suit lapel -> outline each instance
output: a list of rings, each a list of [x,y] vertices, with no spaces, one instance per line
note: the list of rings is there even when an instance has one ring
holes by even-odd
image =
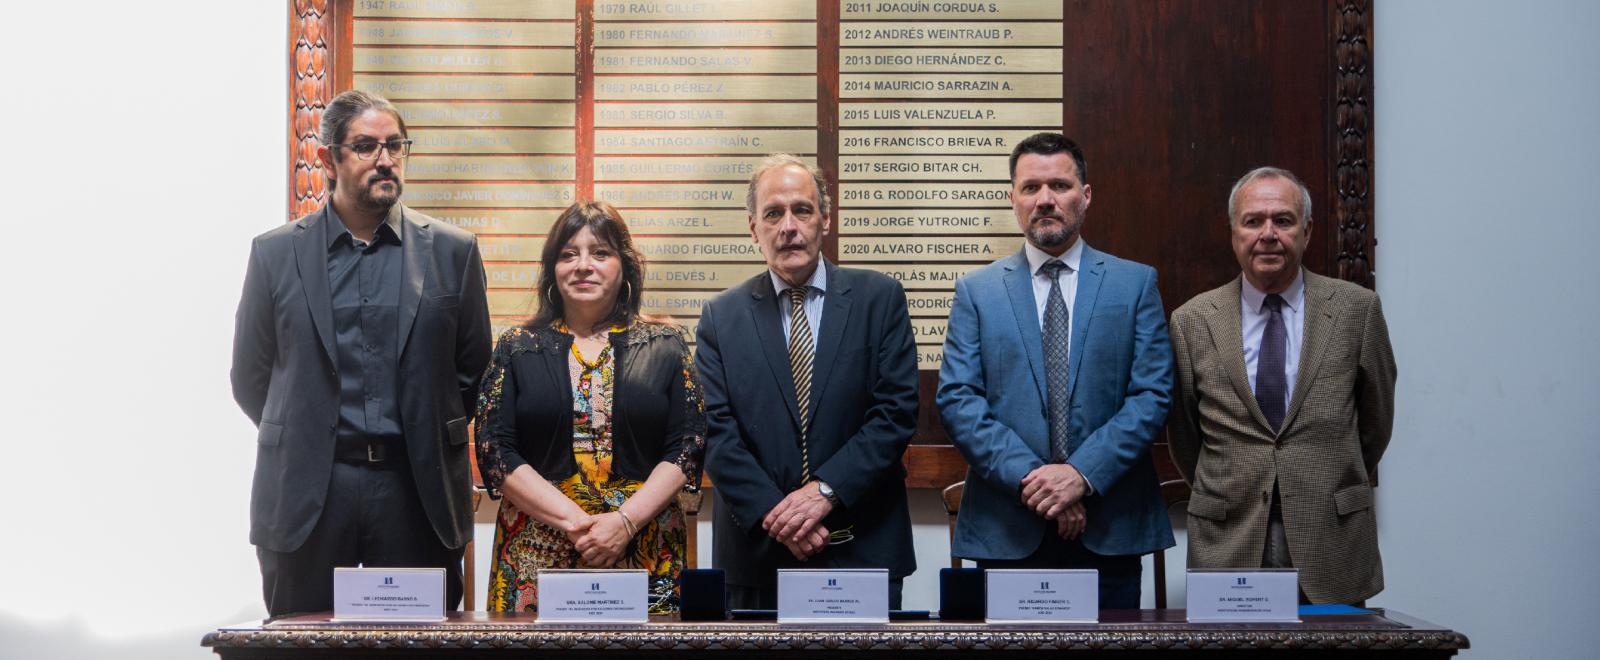
[[[331,294],[328,276],[328,251],[329,239],[326,234],[327,223],[326,219],[327,207],[325,206],[315,214],[299,222],[292,242],[295,254],[297,268],[311,317],[327,356],[332,360],[336,357]]]
[[[850,285],[840,274],[838,267],[825,259],[821,265],[825,268],[828,290],[824,297],[825,304],[815,348],[813,385],[811,395],[810,410],[818,410],[817,402],[823,401],[823,394],[829,382],[832,367],[836,361],[839,345],[851,312]],[[873,356],[862,356],[866,359],[873,359]]]
[[[1093,312],[1104,277],[1104,255],[1085,245],[1081,257],[1071,320],[1071,335],[1069,351],[1069,380],[1068,384],[1069,400],[1074,393],[1083,361],[1082,357],[1089,333],[1089,325],[1093,317]]]
[[[1047,393],[1044,374],[1043,342],[1037,308],[1034,298],[1029,265],[1024,253],[1019,250],[1004,267],[1008,272],[1004,273],[1003,279],[1019,333],[1019,343],[1027,354],[1027,359],[1040,401],[1047,401]]]
[[[1319,276],[1306,272],[1303,321],[1304,325],[1304,339],[1297,371],[1294,391],[1286,411],[1282,429],[1289,428],[1322,364],[1328,341],[1328,335],[1333,327],[1334,312],[1331,297],[1335,290],[1324,286]]]
[[[426,280],[430,273],[433,235],[428,224],[414,220],[409,214],[404,213],[402,205],[396,204],[392,213],[400,213],[401,238],[403,255],[402,284],[399,297],[398,320],[398,337],[399,354],[404,354],[410,331],[417,315]]]
[[[1256,421],[1260,428],[1270,436],[1272,428],[1257,404],[1249,380],[1244,356],[1241,320],[1242,309],[1240,301],[1242,274],[1223,290],[1221,300],[1217,300],[1207,316],[1207,323],[1214,346],[1233,386],[1240,403]]]
[[[792,375],[787,356],[787,343],[784,338],[781,315],[778,308],[779,303],[769,273],[764,271],[757,276],[751,291],[750,313],[752,322],[756,329],[760,348],[766,357],[770,369],[795,428],[800,428],[800,421]]]

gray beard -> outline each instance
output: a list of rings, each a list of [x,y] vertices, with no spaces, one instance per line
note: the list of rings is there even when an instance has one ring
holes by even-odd
[[[379,209],[386,211],[399,201],[404,186],[399,180],[394,180],[394,191],[393,195],[381,193],[373,195],[373,186],[369,185],[364,187],[357,196],[357,203],[364,208]]]
[[[1027,233],[1028,239],[1035,245],[1041,247],[1056,247],[1067,243],[1071,235],[1066,229],[1055,226],[1048,227],[1030,227]]]

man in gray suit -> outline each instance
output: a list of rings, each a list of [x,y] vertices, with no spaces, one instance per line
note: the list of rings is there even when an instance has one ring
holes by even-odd
[[[1319,603],[1357,603],[1381,591],[1383,583],[1370,478],[1390,439],[1396,369],[1378,295],[1358,285],[1317,275],[1300,267],[1311,233],[1311,198],[1304,184],[1287,170],[1264,166],[1238,180],[1228,200],[1232,246],[1243,273],[1222,287],[1198,295],[1173,312],[1171,327],[1179,378],[1169,437],[1173,458],[1193,490],[1188,509],[1190,568],[1293,567],[1299,569],[1302,599]]]
[[[328,203],[315,212],[254,239],[236,323],[231,379],[235,399],[259,430],[251,504],[251,542],[257,546],[266,604],[271,615],[332,610],[332,569],[337,566],[438,567],[446,569],[447,601],[452,608],[461,600],[461,552],[471,537],[468,422],[478,380],[489,358],[491,340],[481,258],[473,235],[402,206],[403,165],[411,144],[398,111],[384,99],[353,90],[337,96],[322,114],[318,155],[331,191]]]

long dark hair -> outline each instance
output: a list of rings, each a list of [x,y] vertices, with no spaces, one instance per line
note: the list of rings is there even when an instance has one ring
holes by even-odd
[[[571,205],[557,217],[548,234],[542,250],[538,291],[539,307],[537,313],[523,325],[530,330],[542,329],[564,316],[564,303],[556,287],[555,266],[562,250],[571,239],[584,228],[589,228],[597,240],[615,250],[622,261],[622,288],[610,313],[603,318],[595,328],[573,330],[591,332],[600,327],[613,326],[627,327],[640,315],[645,264],[634,246],[627,226],[620,214],[614,207],[604,201],[583,201]]]

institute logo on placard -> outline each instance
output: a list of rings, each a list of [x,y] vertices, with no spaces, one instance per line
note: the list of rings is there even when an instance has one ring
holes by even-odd
[[[1247,585],[1247,578],[1243,577],[1237,577],[1236,580],[1236,585],[1243,586]]]
[[[602,588],[599,582],[592,582],[591,585],[591,590],[598,591]]]
[[[383,583],[386,585],[394,585],[394,578],[390,576],[383,577]]]
[[[1050,588],[1050,581],[1040,581],[1040,591],[1048,591]]]
[[[837,578],[827,578],[827,586],[832,587],[837,586]]]

